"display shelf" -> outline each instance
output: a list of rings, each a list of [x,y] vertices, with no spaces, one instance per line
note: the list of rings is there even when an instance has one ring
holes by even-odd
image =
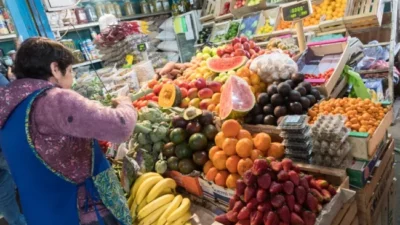
[[[99,23],[97,22],[91,22],[93,23],[81,24],[80,24],[72,26],[67,26],[59,28],[52,28],[53,32],[64,32],[70,30],[82,30],[90,28],[99,26]],[[172,12],[170,11],[166,11],[164,12],[160,12],[148,14],[139,14],[131,16],[127,16],[119,18],[117,18],[121,21],[131,20],[136,19],[145,18],[149,17],[162,15],[169,14]]]
[[[6,35],[0,35],[0,42],[4,41],[8,41],[13,39],[18,37],[17,36],[16,34],[8,34]]]
[[[73,68],[76,68],[92,64],[93,62],[93,64],[102,62],[102,60],[100,59],[95,59],[91,61],[87,61],[82,63],[75,64],[71,67]]]

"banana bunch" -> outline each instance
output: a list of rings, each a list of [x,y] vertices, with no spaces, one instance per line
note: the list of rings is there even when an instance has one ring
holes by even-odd
[[[191,216],[190,211],[190,201],[188,198],[184,198],[180,195],[175,195],[176,182],[172,179],[163,177],[157,173],[149,172],[151,173],[145,173],[136,180],[131,190],[131,194],[128,200],[128,204],[130,209],[131,215],[135,224],[142,225],[191,225],[190,220]]]

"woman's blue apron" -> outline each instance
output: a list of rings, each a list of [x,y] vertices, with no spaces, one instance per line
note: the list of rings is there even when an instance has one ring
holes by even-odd
[[[19,190],[23,212],[29,225],[80,225],[77,197],[79,187],[84,186],[87,194],[86,199],[86,204],[91,201],[101,200],[106,207],[119,222],[122,225],[131,225],[132,221],[123,192],[116,176],[113,170],[101,151],[97,141],[93,141],[92,153],[92,176],[88,178],[82,183],[75,183],[51,168],[46,164],[34,148],[29,131],[29,116],[32,105],[36,97],[46,89],[37,91],[29,96],[16,108],[0,131],[0,144],[16,184]],[[95,206],[96,214],[100,225],[104,225],[104,222]]]

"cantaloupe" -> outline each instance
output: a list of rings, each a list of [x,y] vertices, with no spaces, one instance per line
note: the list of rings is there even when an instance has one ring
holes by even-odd
[[[182,98],[181,93],[179,87],[173,84],[164,84],[160,92],[158,102],[159,106],[164,107],[168,107],[179,106],[181,103]]]

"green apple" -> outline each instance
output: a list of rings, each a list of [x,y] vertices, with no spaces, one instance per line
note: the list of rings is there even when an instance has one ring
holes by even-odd
[[[212,52],[211,48],[208,46],[207,46],[203,48],[202,53],[207,54],[211,54]]]

